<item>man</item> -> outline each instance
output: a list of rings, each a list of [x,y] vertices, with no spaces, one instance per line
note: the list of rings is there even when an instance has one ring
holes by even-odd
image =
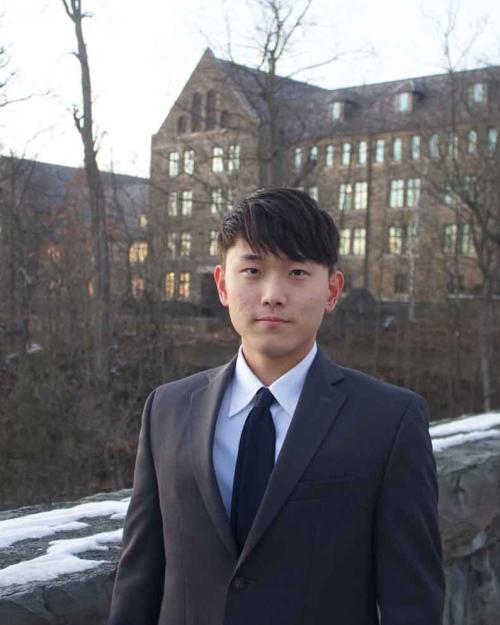
[[[134,489],[124,528],[123,551],[116,578],[109,625],[376,625],[441,625],[444,589],[437,510],[437,483],[425,401],[411,391],[382,383],[360,372],[338,366],[317,348],[315,338],[325,312],[331,312],[339,300],[343,285],[343,274],[335,270],[339,234],[331,218],[305,193],[289,189],[262,190],[244,200],[224,218],[219,235],[221,261],[214,274],[221,303],[229,309],[232,324],[242,339],[238,354],[227,364],[159,387],[146,399],[134,478]]]

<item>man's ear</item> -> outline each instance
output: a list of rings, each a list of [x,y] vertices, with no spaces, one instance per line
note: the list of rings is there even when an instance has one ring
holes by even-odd
[[[343,274],[339,271],[334,271],[329,278],[329,296],[325,308],[326,312],[332,312],[340,299],[343,289],[345,281]]]
[[[227,295],[225,275],[225,271],[222,265],[216,265],[214,272],[214,278],[220,301],[223,306],[228,306],[227,299]]]

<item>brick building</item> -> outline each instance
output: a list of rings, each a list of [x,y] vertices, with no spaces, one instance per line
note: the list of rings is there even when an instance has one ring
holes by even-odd
[[[347,288],[365,287],[379,300],[435,301],[448,297],[471,297],[484,290],[486,274],[489,289],[498,287],[498,254],[491,246],[491,229],[495,229],[500,213],[494,191],[498,182],[497,129],[500,105],[500,68],[496,67],[332,90],[276,76],[216,58],[210,50],[206,50],[158,132],[152,137],[150,215],[152,230],[150,272],[162,299],[186,299],[200,305],[212,305],[216,296],[211,272],[217,262],[216,233],[221,216],[237,198],[256,188],[276,184],[305,189],[319,201],[320,206],[331,213],[341,233],[341,267],[347,277]]]

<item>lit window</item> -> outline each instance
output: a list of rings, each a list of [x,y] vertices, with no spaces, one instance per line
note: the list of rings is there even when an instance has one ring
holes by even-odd
[[[131,281],[131,289],[132,295],[136,300],[142,297],[144,293],[144,279],[140,277],[133,277]]]
[[[488,148],[490,152],[495,152],[496,150],[498,133],[496,128],[490,128],[488,131],[487,142]]]
[[[165,277],[165,296],[167,299],[171,299],[174,297],[175,293],[175,273],[173,272],[168,272]]]
[[[193,149],[189,149],[184,152],[184,172],[189,175],[192,175],[194,172],[194,151]]]
[[[454,187],[456,186],[451,183],[447,183],[446,188],[444,200],[448,206],[456,206],[459,200],[459,195]]]
[[[359,210],[363,210],[367,208],[368,192],[368,183],[365,181],[361,182],[356,182],[354,187],[355,193],[354,203],[355,209]]]
[[[389,204],[391,208],[399,208],[403,207],[404,203],[404,179],[394,179],[390,181],[390,193]]]
[[[181,214],[185,216],[189,216],[192,214],[193,194],[192,190],[186,190],[181,192]]]
[[[136,242],[130,245],[129,252],[129,262],[134,264],[137,263],[143,263],[147,257],[148,251],[148,246],[147,242]]]
[[[309,160],[312,162],[316,162],[318,159],[318,147],[315,145],[314,145],[310,147]]]
[[[217,256],[218,254],[218,231],[216,230],[210,230],[209,237],[209,255],[212,256]]]
[[[228,172],[238,171],[240,167],[240,144],[233,144],[229,145],[228,152]]]
[[[473,130],[470,130],[467,137],[467,153],[470,155],[476,155],[477,153],[477,147],[478,139],[477,132]]]
[[[385,142],[384,139],[379,139],[376,141],[375,158],[375,162],[378,163],[383,163],[384,161]]]
[[[233,205],[233,190],[231,189],[227,189],[226,192],[226,211],[230,211],[232,209]]]
[[[142,229],[148,228],[147,227],[148,223],[148,219],[146,215],[145,214],[141,214],[139,218],[139,224]]]
[[[357,255],[364,256],[366,247],[366,228],[353,228],[352,254]]]
[[[332,115],[332,119],[336,121],[342,119],[344,110],[344,103],[340,101],[336,101],[332,103],[331,109]]]
[[[421,182],[421,178],[411,178],[407,180],[407,207],[413,207],[418,206],[420,198]]]
[[[395,255],[399,255],[403,253],[403,227],[398,227],[392,226],[388,228],[388,232],[387,247],[388,254]]]
[[[61,257],[61,250],[59,245],[51,244],[49,244],[46,252],[48,257],[53,261],[59,261]]]
[[[224,164],[223,160],[224,152],[222,147],[215,146],[212,150],[212,172],[219,173],[224,171]]]
[[[439,158],[439,138],[437,134],[432,134],[429,140],[429,154],[431,158],[435,159]]]
[[[341,164],[345,166],[349,165],[350,163],[351,148],[351,144],[347,142],[346,142],[342,144],[342,149]]]
[[[396,108],[398,112],[407,112],[411,111],[412,105],[412,98],[411,93],[407,92],[403,92],[396,95]]]
[[[401,138],[397,137],[393,139],[392,146],[392,160],[396,162],[400,162],[402,159],[402,142]]]
[[[179,297],[182,299],[189,299],[190,291],[190,272],[181,272],[179,275]]]
[[[318,202],[319,199],[319,194],[317,185],[312,187],[310,187],[308,192],[311,198]]]
[[[420,159],[421,151],[421,140],[420,136],[416,135],[415,135],[411,137],[411,159],[415,161],[419,160]]]
[[[475,249],[473,237],[472,227],[468,224],[464,224],[462,227],[461,247],[460,251],[462,255],[469,256],[475,256]]]
[[[412,223],[406,226],[406,251],[412,253],[416,251],[418,240],[418,234],[417,227],[416,223]]]
[[[183,256],[188,257],[190,256],[191,248],[191,233],[187,232],[183,232],[182,234],[181,232],[181,244],[180,255]]]
[[[339,189],[339,210],[350,210],[352,207],[352,184],[348,183],[341,183]]]
[[[92,279],[88,281],[87,286],[87,291],[90,298],[94,297],[95,292],[94,289],[93,281]]]
[[[457,159],[458,157],[459,145],[459,140],[458,136],[459,135],[453,134],[449,136],[448,145],[448,154],[449,158],[453,159]]]
[[[367,142],[365,141],[360,141],[358,151],[358,163],[362,165],[366,164],[367,160]]]
[[[471,103],[476,104],[481,104],[486,102],[487,96],[487,88],[486,84],[482,82],[479,82],[472,85],[469,92],[469,98]]]
[[[222,188],[212,189],[211,195],[211,199],[210,210],[211,214],[218,215],[224,212],[224,205],[223,192]]]
[[[168,195],[168,215],[171,216],[176,216],[178,213],[178,196],[177,192],[170,192]]]
[[[340,229],[339,254],[342,255],[346,255],[350,254],[351,240],[351,232],[349,228]]]
[[[296,170],[300,170],[302,165],[302,148],[298,147],[299,148],[295,148],[295,153],[294,162],[295,168]]]
[[[178,175],[179,173],[179,153],[177,152],[170,152],[169,155],[169,175],[170,177],[174,177]]]
[[[457,224],[449,224],[444,226],[443,247],[443,252],[446,254],[454,254],[456,250],[457,240]]]
[[[178,244],[179,236],[179,232],[171,232],[167,234],[167,249],[168,253],[171,258],[175,258],[177,255]]]
[[[334,147],[331,143],[326,146],[325,157],[325,166],[328,167],[332,167],[334,163]]]

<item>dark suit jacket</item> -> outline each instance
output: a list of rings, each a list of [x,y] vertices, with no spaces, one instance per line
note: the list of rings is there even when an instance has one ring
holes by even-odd
[[[320,349],[309,371],[287,435],[244,548],[238,554],[215,477],[212,456],[214,429],[223,394],[234,368],[236,357],[228,364],[158,387],[147,399],[143,414],[132,496],[125,523],[122,555],[116,575],[109,625],[376,625],[379,605],[382,625],[441,625],[444,591],[437,509],[438,490],[425,401],[411,391],[383,383],[360,372],[335,365]]]

